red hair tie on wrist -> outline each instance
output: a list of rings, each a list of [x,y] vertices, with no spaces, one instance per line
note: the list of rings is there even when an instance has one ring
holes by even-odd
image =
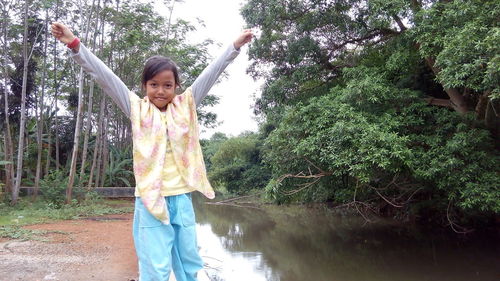
[[[77,37],[75,37],[71,43],[67,44],[67,47],[71,49],[75,48],[80,42],[79,38]]]

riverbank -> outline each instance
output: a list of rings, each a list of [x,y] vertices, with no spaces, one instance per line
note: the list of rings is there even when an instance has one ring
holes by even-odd
[[[376,224],[389,221],[393,224],[403,227],[412,228],[417,228],[423,231],[445,233],[458,237],[475,235],[477,233],[500,233],[500,217],[493,215],[486,217],[479,217],[465,221],[460,222],[454,221],[454,217],[449,216],[444,220],[442,215],[435,213],[431,213],[416,215],[405,209],[384,208],[379,206],[372,206],[366,202],[358,201],[341,204],[332,202],[303,202],[305,203],[294,202],[282,204],[278,204],[269,199],[263,191],[254,190],[246,194],[238,195],[229,193],[217,195],[214,201],[205,202],[210,205],[214,205],[238,207],[278,209],[285,206],[288,210],[315,210],[336,216],[342,216],[357,217],[363,220],[368,224]]]

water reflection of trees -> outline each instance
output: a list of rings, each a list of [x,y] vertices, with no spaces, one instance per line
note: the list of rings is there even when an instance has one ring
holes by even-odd
[[[271,206],[261,210],[250,208],[197,204],[197,221],[202,224],[210,224],[213,232],[220,237],[223,245],[228,251],[253,255],[261,254],[259,268],[273,268],[273,274],[266,280],[421,280],[425,273],[429,280],[449,279],[453,275],[455,280],[474,280],[473,272],[481,272],[495,276],[495,254],[486,244],[476,243],[464,243],[445,235],[430,237],[415,229],[409,229],[385,223],[364,225],[364,221],[348,216],[328,216],[322,212],[301,208]]]

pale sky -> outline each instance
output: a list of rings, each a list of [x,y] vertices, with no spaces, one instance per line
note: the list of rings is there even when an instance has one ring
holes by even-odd
[[[211,109],[218,117],[218,121],[223,123],[213,129],[202,128],[201,138],[209,138],[214,132],[221,132],[235,136],[244,131],[257,131],[257,124],[253,114],[254,94],[259,93],[261,82],[256,82],[245,72],[250,63],[247,56],[248,46],[243,46],[239,55],[226,69],[228,76],[210,90],[210,94],[214,94],[220,97],[220,103]],[[214,46],[208,50],[213,58],[217,57],[227,45],[232,43],[240,34],[245,27],[245,23],[239,12],[244,0],[185,0],[184,2],[174,4],[173,18],[181,18],[196,26],[197,30],[188,35],[188,40],[193,43],[198,43],[208,38],[222,44],[222,47]],[[204,22],[205,26],[198,24],[197,17]],[[164,2],[156,0],[159,3]]]

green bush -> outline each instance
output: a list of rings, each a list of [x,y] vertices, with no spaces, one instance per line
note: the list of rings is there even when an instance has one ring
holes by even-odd
[[[48,201],[49,205],[55,208],[60,208],[65,202],[65,191],[67,187],[68,183],[68,178],[66,174],[63,170],[53,170],[48,173],[44,178],[40,180],[40,188],[43,195],[42,195],[45,200]]]
[[[245,133],[239,136],[227,139],[221,139],[219,138],[212,140],[213,144],[208,146],[205,150],[209,152],[208,165],[208,177],[217,189],[219,184],[224,189],[233,194],[243,194],[255,189],[263,189],[267,183],[270,176],[269,169],[261,162],[261,148],[262,140],[259,139],[259,135],[251,133],[246,135]]]

